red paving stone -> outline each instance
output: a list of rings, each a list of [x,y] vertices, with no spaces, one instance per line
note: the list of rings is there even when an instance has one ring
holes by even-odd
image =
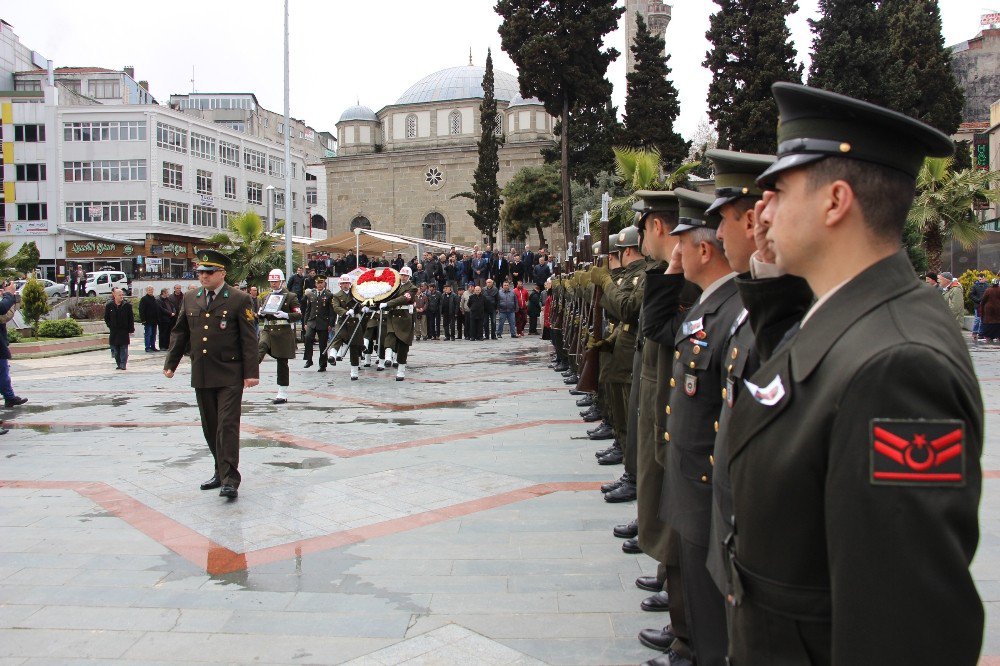
[[[357,543],[375,538],[394,534],[557,492],[589,491],[600,488],[601,482],[562,482],[541,484],[356,528],[243,553],[232,551],[107,484],[98,482],[48,481],[0,481],[0,488],[33,489],[65,489],[74,491],[96,503],[159,543],[212,575],[220,575]]]

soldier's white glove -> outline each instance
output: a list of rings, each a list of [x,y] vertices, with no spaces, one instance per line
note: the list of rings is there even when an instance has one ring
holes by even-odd
[[[349,317],[353,317],[355,316],[355,312],[354,309],[350,309],[346,312],[346,316]]]
[[[379,309],[382,310],[386,309],[387,305],[387,303],[383,302],[381,303],[380,304]]]
[[[363,306],[361,311],[363,314],[367,314],[371,312],[371,309],[367,306]]]
[[[279,311],[274,314],[275,318],[280,319],[289,319],[289,314],[283,311]]]

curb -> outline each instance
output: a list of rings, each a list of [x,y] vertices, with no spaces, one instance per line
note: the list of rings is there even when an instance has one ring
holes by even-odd
[[[106,335],[95,334],[43,342],[12,343],[9,345],[12,356],[16,359],[44,358],[107,349]]]

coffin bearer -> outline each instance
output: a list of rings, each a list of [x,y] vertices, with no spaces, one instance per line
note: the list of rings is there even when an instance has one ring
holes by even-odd
[[[301,320],[302,316],[298,297],[284,286],[284,272],[277,268],[269,273],[268,280],[272,290],[258,313],[263,323],[259,332],[258,363],[268,354],[277,360],[277,381],[278,387],[277,396],[272,400],[272,404],[285,404],[287,400],[287,388],[289,384],[289,370],[288,361],[296,357],[296,341],[293,323]]]
[[[387,318],[385,342],[386,348],[392,350],[397,363],[396,381],[404,381],[409,348],[412,343],[414,334],[413,303],[418,288],[410,282],[411,268],[404,266],[400,271],[400,275],[403,281],[398,288],[397,295],[393,298],[380,304],[380,308],[387,310]]]
[[[163,372],[166,377],[171,378],[186,350],[190,349],[191,367],[191,384],[195,391],[205,438],[215,461],[215,472],[212,478],[201,485],[201,489],[208,490],[221,487],[220,496],[236,499],[241,478],[238,470],[241,405],[243,390],[259,384],[256,354],[257,338],[250,296],[225,284],[226,272],[230,265],[230,259],[216,250],[199,250],[197,273],[202,288],[186,292],[171,337]]]

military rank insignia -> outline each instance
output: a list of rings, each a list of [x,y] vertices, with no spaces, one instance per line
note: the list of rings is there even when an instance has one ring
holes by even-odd
[[[697,387],[698,381],[697,376],[690,374],[684,374],[684,391],[689,397],[693,397],[697,392]]]
[[[875,485],[965,486],[965,457],[964,424],[958,420],[907,420],[875,419],[871,421],[870,444],[870,482]]]
[[[245,311],[244,316],[246,317],[247,321],[252,323],[254,320],[254,315],[253,311],[249,308],[248,307]]]

